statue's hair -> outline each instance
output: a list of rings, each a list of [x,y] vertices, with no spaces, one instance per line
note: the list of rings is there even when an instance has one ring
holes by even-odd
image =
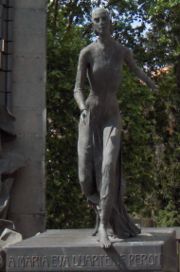
[[[92,14],[91,15],[93,19],[94,14],[99,11],[100,11],[106,14],[109,18],[111,20],[109,12],[107,9],[101,7],[97,7],[99,8],[96,8],[92,10]]]

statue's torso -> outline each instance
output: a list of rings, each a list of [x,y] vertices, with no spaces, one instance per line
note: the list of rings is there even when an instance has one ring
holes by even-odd
[[[91,45],[89,49],[88,68],[88,76],[90,87],[90,93],[86,103],[98,116],[102,110],[104,115],[105,113],[107,117],[110,115],[119,115],[119,110],[116,95],[121,83],[122,73],[122,68],[124,60],[123,49],[118,43],[114,41],[110,47],[104,50],[103,48],[99,46],[96,42]]]

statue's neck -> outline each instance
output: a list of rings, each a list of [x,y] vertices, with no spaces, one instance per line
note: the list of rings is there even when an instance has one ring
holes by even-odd
[[[112,37],[109,35],[99,35],[98,41],[100,45],[101,44],[103,46],[108,46],[112,41]]]

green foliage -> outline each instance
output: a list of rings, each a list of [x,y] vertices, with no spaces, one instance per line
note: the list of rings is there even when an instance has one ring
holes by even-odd
[[[180,163],[178,162],[180,152],[178,143],[180,135],[179,125],[178,121],[180,116],[178,111],[179,101],[179,93],[175,83],[175,78],[172,72],[170,72],[159,79],[159,89],[156,93],[152,93],[145,87],[133,82],[129,75],[125,74],[121,97],[121,108],[123,112],[124,127],[123,132],[123,159],[126,180],[127,182],[127,202],[130,212],[139,217],[152,217],[158,225],[180,225],[180,218],[178,214],[179,198]]]
[[[114,37],[134,50],[139,63],[146,63],[146,68],[150,74],[154,67],[163,67],[170,63],[169,72],[155,76],[159,88],[157,92],[152,92],[137,80],[125,68],[123,84],[118,96],[123,118],[122,140],[123,144],[123,167],[127,185],[126,200],[129,211],[137,217],[152,217],[158,225],[165,226],[180,225],[180,219],[178,212],[180,169],[180,150],[179,146],[180,138],[180,115],[179,106],[180,102],[179,89],[173,65],[178,54],[179,42],[176,36],[179,19],[178,13],[179,3],[172,1],[155,0],[151,1],[142,1],[102,1],[112,12],[114,20]],[[57,0],[50,2],[48,8],[48,71],[47,104],[48,115],[47,126],[47,202],[48,224],[49,228],[89,227],[93,225],[94,215],[87,205],[85,198],[81,194],[77,176],[77,156],[76,147],[79,112],[73,98],[73,91],[75,79],[77,61],[79,52],[92,38],[90,21],[91,1],[61,1],[61,6]],[[139,21],[139,25],[135,28],[132,24],[134,20]],[[146,24],[150,24],[149,31],[144,35]]]
[[[73,27],[67,30],[66,27],[67,20],[58,11],[58,25],[62,26],[55,31],[55,35],[53,31],[53,22],[50,15],[49,17],[48,26],[48,75],[47,98],[47,108],[48,112],[47,129],[47,203],[48,227],[59,228],[78,227],[89,226],[92,221],[92,213],[87,207],[85,200],[80,192],[77,176],[77,156],[76,152],[78,112],[76,107],[75,107],[73,95],[74,79],[76,71],[76,65],[79,52],[81,48],[85,46],[86,41],[81,38],[82,32],[80,28]]]
[[[167,62],[171,63],[176,62],[177,58],[180,54],[180,38],[179,34],[180,28],[180,15],[179,17],[180,9],[180,2],[175,0],[168,1],[164,0],[153,0],[155,1],[150,1],[150,5],[147,11],[148,15],[151,16],[151,24],[152,28],[149,34],[147,44],[148,48],[152,51],[155,50],[154,57],[154,64],[158,65],[158,66],[166,64]],[[156,52],[158,56],[155,56]]]

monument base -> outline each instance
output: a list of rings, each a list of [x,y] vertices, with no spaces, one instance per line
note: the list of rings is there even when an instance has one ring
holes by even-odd
[[[91,271],[120,271],[124,272],[131,271],[154,271],[173,272],[177,271],[176,262],[177,263],[175,234],[173,230],[153,229],[143,229],[141,234],[134,238],[124,240],[116,239],[112,240],[112,246],[108,249],[101,248],[96,240],[96,237],[91,236],[93,230],[85,229],[48,230],[45,232],[33,237],[11,246],[7,247],[6,252],[6,272],[37,271]]]

